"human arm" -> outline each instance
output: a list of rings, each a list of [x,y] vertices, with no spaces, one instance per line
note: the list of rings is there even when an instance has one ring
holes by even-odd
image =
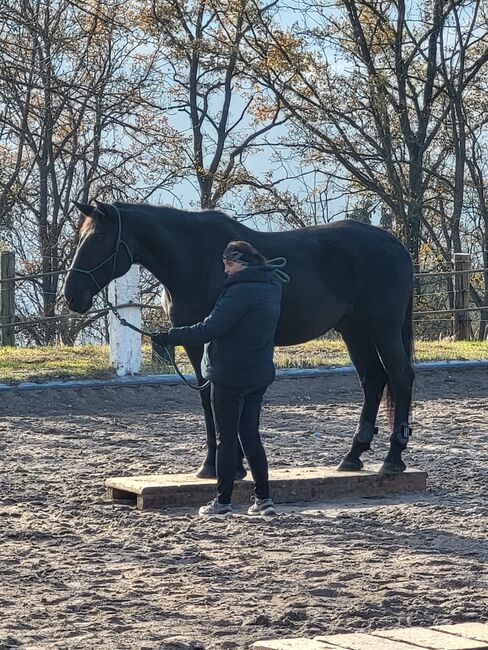
[[[152,337],[155,342],[160,345],[169,344],[175,345],[196,344],[203,344],[220,338],[234,326],[246,312],[248,308],[248,293],[241,290],[241,285],[233,285],[220,297],[211,313],[203,321],[190,326],[172,328],[168,331],[159,333]]]

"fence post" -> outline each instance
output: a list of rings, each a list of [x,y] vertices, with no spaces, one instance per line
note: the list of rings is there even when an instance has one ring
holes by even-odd
[[[110,363],[115,369],[118,376],[130,375],[139,373],[141,369],[141,334],[121,324],[117,318],[110,312],[109,317],[109,355]],[[139,265],[132,265],[128,272],[122,277],[116,279],[109,284],[108,291],[109,300],[116,306],[133,302],[140,303],[140,292],[139,285],[140,269]],[[134,306],[118,308],[120,315],[130,323],[140,328],[142,320],[140,307]]]
[[[465,253],[454,253],[454,309],[458,310],[467,309],[469,305],[469,293],[470,277],[468,273],[462,271],[470,270],[471,262],[470,255]],[[469,313],[458,311],[454,313],[453,324],[453,332],[456,340],[466,340],[470,338],[470,324]]]
[[[15,284],[14,280],[15,272],[15,255],[11,252],[0,252],[0,288],[0,346],[15,346],[15,331],[13,325],[15,318]]]

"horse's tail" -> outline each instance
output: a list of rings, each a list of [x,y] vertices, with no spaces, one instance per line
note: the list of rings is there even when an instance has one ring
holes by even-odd
[[[413,290],[410,296],[401,331],[402,339],[406,355],[411,369],[414,357],[414,339],[413,316]],[[389,421],[391,426],[393,425],[395,401],[390,388],[389,382],[387,382],[386,393],[386,402]]]

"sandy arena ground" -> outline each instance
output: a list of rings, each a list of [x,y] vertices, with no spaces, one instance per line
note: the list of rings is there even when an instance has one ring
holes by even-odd
[[[140,512],[127,505],[111,505],[104,495],[104,478],[115,475],[190,471],[203,457],[203,423],[198,396],[183,385],[0,393],[1,470],[0,475],[0,648],[161,649],[179,648],[248,649],[255,640],[276,637],[306,636],[401,626],[452,623],[488,619],[488,449],[488,370],[480,369],[419,371],[415,390],[414,437],[405,457],[409,466],[429,470],[429,492],[423,495],[322,504],[291,509],[270,521],[237,516],[208,521],[200,519],[193,510]],[[261,427],[271,466],[336,464],[348,448],[360,407],[360,390],[354,375],[277,381],[267,394]],[[367,456],[368,463],[380,463],[386,452],[388,435],[383,414],[374,452]]]

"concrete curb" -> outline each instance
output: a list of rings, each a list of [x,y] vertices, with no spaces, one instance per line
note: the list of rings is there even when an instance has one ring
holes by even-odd
[[[120,377],[102,380],[79,380],[44,382],[46,383],[27,382],[16,384],[0,384],[0,392],[72,388],[100,388],[105,387],[155,385],[159,384],[168,385],[177,385],[183,383],[182,379],[177,375],[167,374],[138,376]],[[355,368],[351,366],[343,366],[339,367],[304,369],[291,368],[277,370],[276,375],[277,379],[312,378],[321,376],[351,374],[355,372]],[[450,361],[430,362],[421,362],[414,365],[415,370],[428,370],[484,367],[488,367],[488,360],[467,361],[454,360]],[[195,375],[184,375],[189,382],[195,382]]]

